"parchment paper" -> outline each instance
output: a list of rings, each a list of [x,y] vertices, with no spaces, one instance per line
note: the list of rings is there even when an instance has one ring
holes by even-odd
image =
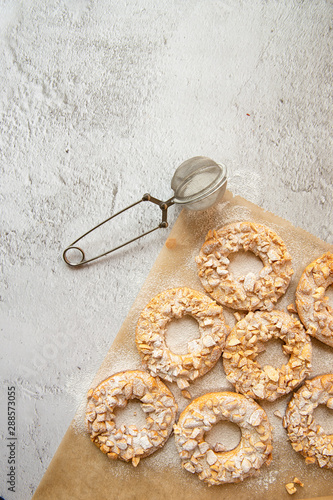
[[[93,444],[85,431],[84,420],[84,401],[62,441],[32,500],[73,500],[77,499],[160,500],[175,498],[179,500],[192,500],[196,498],[203,500],[224,499],[244,499],[290,498],[284,486],[296,476],[304,483],[304,487],[297,486],[297,492],[292,499],[324,497],[333,493],[333,470],[320,469],[317,465],[306,465],[303,457],[292,449],[281,419],[273,413],[278,409],[282,416],[292,395],[288,395],[273,403],[259,402],[267,413],[273,429],[274,446],[272,464],[260,468],[260,474],[241,483],[209,487],[193,475],[181,468],[181,462],[172,436],[161,450],[142,460],[137,468],[128,463],[112,461]],[[205,292],[197,275],[195,259],[209,229],[221,227],[228,223],[245,220],[250,220],[267,225],[282,237],[292,258],[294,274],[286,295],[281,298],[276,308],[286,311],[287,304],[294,303],[294,293],[300,276],[306,265],[327,251],[332,251],[333,247],[286,221],[228,192],[222,203],[204,212],[182,211],[135,302],[132,307],[91,386],[93,387],[112,374],[125,369],[142,369],[140,358],[135,346],[135,327],[141,311],[153,296],[165,289],[180,286],[186,286]],[[218,362],[212,371],[191,385],[190,392],[193,398],[213,391],[234,390],[225,377],[222,362]],[[333,371],[333,349],[313,339],[312,376]],[[176,397],[180,413],[190,403],[181,394],[175,384],[167,384]],[[224,309],[226,321],[231,327],[235,324],[234,311]],[[241,270],[246,264],[246,255],[240,257],[235,264]]]

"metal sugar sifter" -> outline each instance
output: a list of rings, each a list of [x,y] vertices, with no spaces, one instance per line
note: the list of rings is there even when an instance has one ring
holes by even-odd
[[[174,196],[164,202],[153,197],[149,194],[144,194],[140,200],[123,209],[105,220],[85,233],[68,246],[63,253],[63,259],[70,267],[76,267],[84,265],[107,255],[112,252],[119,249],[160,228],[164,228],[168,227],[167,216],[167,210],[172,204],[177,204],[191,210],[204,210],[212,206],[223,198],[227,186],[226,167],[215,162],[207,157],[198,156],[187,160],[180,165],[176,170],[171,181],[171,187],[174,192]],[[157,226],[126,242],[97,256],[86,259],[84,251],[76,244],[86,236],[115,217],[144,201],[149,201],[159,206],[162,212],[162,220]]]

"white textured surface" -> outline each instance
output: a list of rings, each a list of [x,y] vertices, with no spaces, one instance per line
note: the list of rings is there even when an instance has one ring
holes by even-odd
[[[0,493],[6,500],[31,498],[75,412],[77,406],[117,332],[169,232],[160,231],[92,267],[70,270],[60,259],[63,248],[92,225],[142,196],[145,191],[167,200],[173,171],[183,160],[201,153],[227,165],[229,172],[228,188],[333,244],[331,143],[332,113],[332,2],[323,0],[292,1],[190,0],[149,1],[63,0],[1,1],[0,6],[0,55],[1,281],[1,358],[0,436],[6,438],[6,389],[9,384],[17,387],[17,422],[18,430],[16,494],[6,491],[7,451],[4,440],[0,443]],[[125,234],[134,226],[134,217],[139,217],[139,229],[153,224],[160,209],[145,206],[143,211],[127,214],[116,226]],[[171,225],[179,211],[173,208],[169,217]]]

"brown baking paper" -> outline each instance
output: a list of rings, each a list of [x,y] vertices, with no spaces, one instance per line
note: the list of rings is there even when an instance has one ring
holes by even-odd
[[[140,462],[136,469],[129,463],[111,460],[93,444],[85,430],[84,417],[85,401],[72,422],[34,495],[33,500],[115,499],[120,500],[161,500],[175,498],[179,500],[247,499],[290,498],[284,486],[297,477],[305,486],[296,485],[295,499],[326,497],[333,494],[333,470],[322,469],[315,465],[306,465],[303,457],[292,449],[282,424],[282,419],[274,413],[278,411],[282,416],[292,395],[287,395],[272,403],[258,401],[266,411],[273,429],[273,460],[269,466],[262,466],[259,474],[240,483],[209,487],[196,476],[182,469],[180,460],[172,435],[163,448]],[[141,311],[153,296],[166,289],[181,286],[187,286],[205,292],[197,275],[195,259],[209,229],[218,228],[233,222],[249,220],[267,225],[282,237],[292,258],[294,274],[287,292],[279,301],[276,308],[286,311],[287,304],[294,303],[295,288],[305,266],[333,247],[287,221],[227,192],[222,203],[204,212],[182,211],[140,292],[103,363],[92,383],[91,388],[114,373],[129,369],[143,369],[135,344],[135,327]],[[192,398],[210,392],[234,389],[226,379],[221,360],[212,370],[189,387]],[[333,349],[313,339],[312,376],[333,372]],[[232,263],[234,272],[242,272],[249,264],[249,255],[240,253]],[[175,384],[167,384],[177,399],[179,413],[185,408],[189,401],[183,397]],[[234,311],[224,309],[226,321],[232,327],[235,323]],[[326,415],[327,421],[333,417]],[[258,264],[251,259],[251,264]]]

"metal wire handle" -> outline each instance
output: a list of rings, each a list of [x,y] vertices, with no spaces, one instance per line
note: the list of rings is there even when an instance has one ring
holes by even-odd
[[[160,228],[168,228],[167,215],[167,209],[174,204],[174,197],[164,202],[153,197],[147,193],[143,195],[142,199],[121,210],[97,225],[85,233],[68,246],[63,253],[63,258],[67,265],[74,267],[82,266],[105,256],[137,240],[151,233]],[[162,213],[162,220],[159,225],[152,229],[147,231],[140,235],[122,244],[99,255],[86,260],[84,251],[80,247],[76,246],[76,243],[101,226],[122,213],[139,204],[144,201],[149,201],[160,206]],[[75,250],[81,253],[81,260],[77,262],[71,262],[67,255],[70,250]]]

